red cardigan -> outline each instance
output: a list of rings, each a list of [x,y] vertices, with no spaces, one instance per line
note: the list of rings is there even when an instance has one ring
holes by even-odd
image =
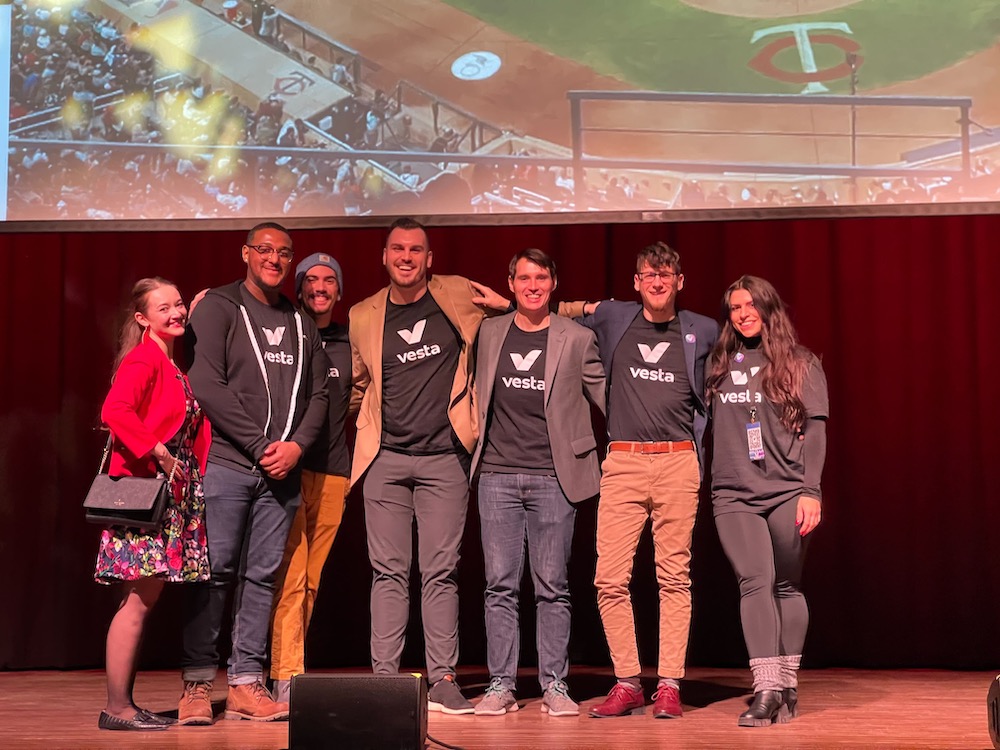
[[[114,475],[155,476],[158,465],[150,453],[158,442],[167,443],[183,425],[186,413],[186,396],[182,382],[177,376],[178,372],[156,342],[144,335],[142,342],[126,355],[115,375],[112,385],[103,405],[101,416],[114,438],[110,460],[109,474]],[[211,430],[207,418],[202,418],[194,442],[194,453],[204,473],[208,454]]]

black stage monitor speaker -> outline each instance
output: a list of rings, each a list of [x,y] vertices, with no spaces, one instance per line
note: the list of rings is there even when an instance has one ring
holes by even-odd
[[[427,732],[427,686],[421,675],[362,675],[303,674],[294,677],[291,683],[289,729],[289,750],[304,750],[338,748],[353,750],[424,750]]]
[[[1000,674],[993,680],[988,692],[987,703],[989,730],[990,735],[994,748],[1000,749]]]

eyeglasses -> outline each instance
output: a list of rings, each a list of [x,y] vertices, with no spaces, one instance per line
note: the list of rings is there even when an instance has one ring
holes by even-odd
[[[267,258],[276,253],[281,261],[286,262],[291,261],[294,255],[292,249],[287,247],[278,248],[274,248],[269,245],[264,244],[260,245],[246,245],[262,257]]]
[[[649,271],[637,275],[642,282],[647,284],[652,283],[658,278],[663,281],[669,283],[679,274],[671,271]]]

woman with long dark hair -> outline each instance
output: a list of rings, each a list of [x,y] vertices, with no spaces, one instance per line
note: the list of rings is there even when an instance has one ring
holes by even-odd
[[[116,526],[103,530],[94,578],[100,583],[123,582],[123,597],[107,633],[106,650],[107,704],[99,719],[99,728],[113,730],[163,730],[174,721],[136,706],[132,695],[140,643],[145,619],[160,595],[165,582],[207,581],[209,574],[201,476],[208,453],[210,430],[192,393],[186,377],[174,360],[176,342],[184,334],[188,312],[175,285],[159,277],[141,279],[133,288],[126,319],[120,333],[112,383],[102,409],[102,420],[112,434],[109,473],[114,476],[170,476],[172,471],[171,496],[161,527],[148,531]]]
[[[797,674],[808,624],[808,608],[799,584],[808,537],[821,519],[821,477],[826,451],[826,421],[829,411],[827,382],[818,358],[799,344],[782,299],[767,280],[745,275],[729,286],[724,296],[720,320],[722,331],[710,359],[706,388],[713,415],[713,447],[712,492],[715,520],[721,544],[739,580],[741,620],[753,677],[754,699],[738,720],[739,725],[754,727],[786,722],[797,715]]]

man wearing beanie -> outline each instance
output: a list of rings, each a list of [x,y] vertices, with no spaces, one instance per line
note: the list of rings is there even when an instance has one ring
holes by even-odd
[[[302,458],[302,502],[293,521],[285,551],[274,608],[271,647],[271,676],[277,701],[289,701],[291,677],[304,672],[304,645],[323,568],[342,520],[346,497],[349,490],[350,459],[344,429],[351,390],[351,357],[347,326],[332,320],[333,309],[342,296],[343,276],[339,262],[327,253],[313,253],[297,265],[295,276],[296,293],[300,310],[316,323],[329,366],[328,374],[329,416],[318,437]]]

